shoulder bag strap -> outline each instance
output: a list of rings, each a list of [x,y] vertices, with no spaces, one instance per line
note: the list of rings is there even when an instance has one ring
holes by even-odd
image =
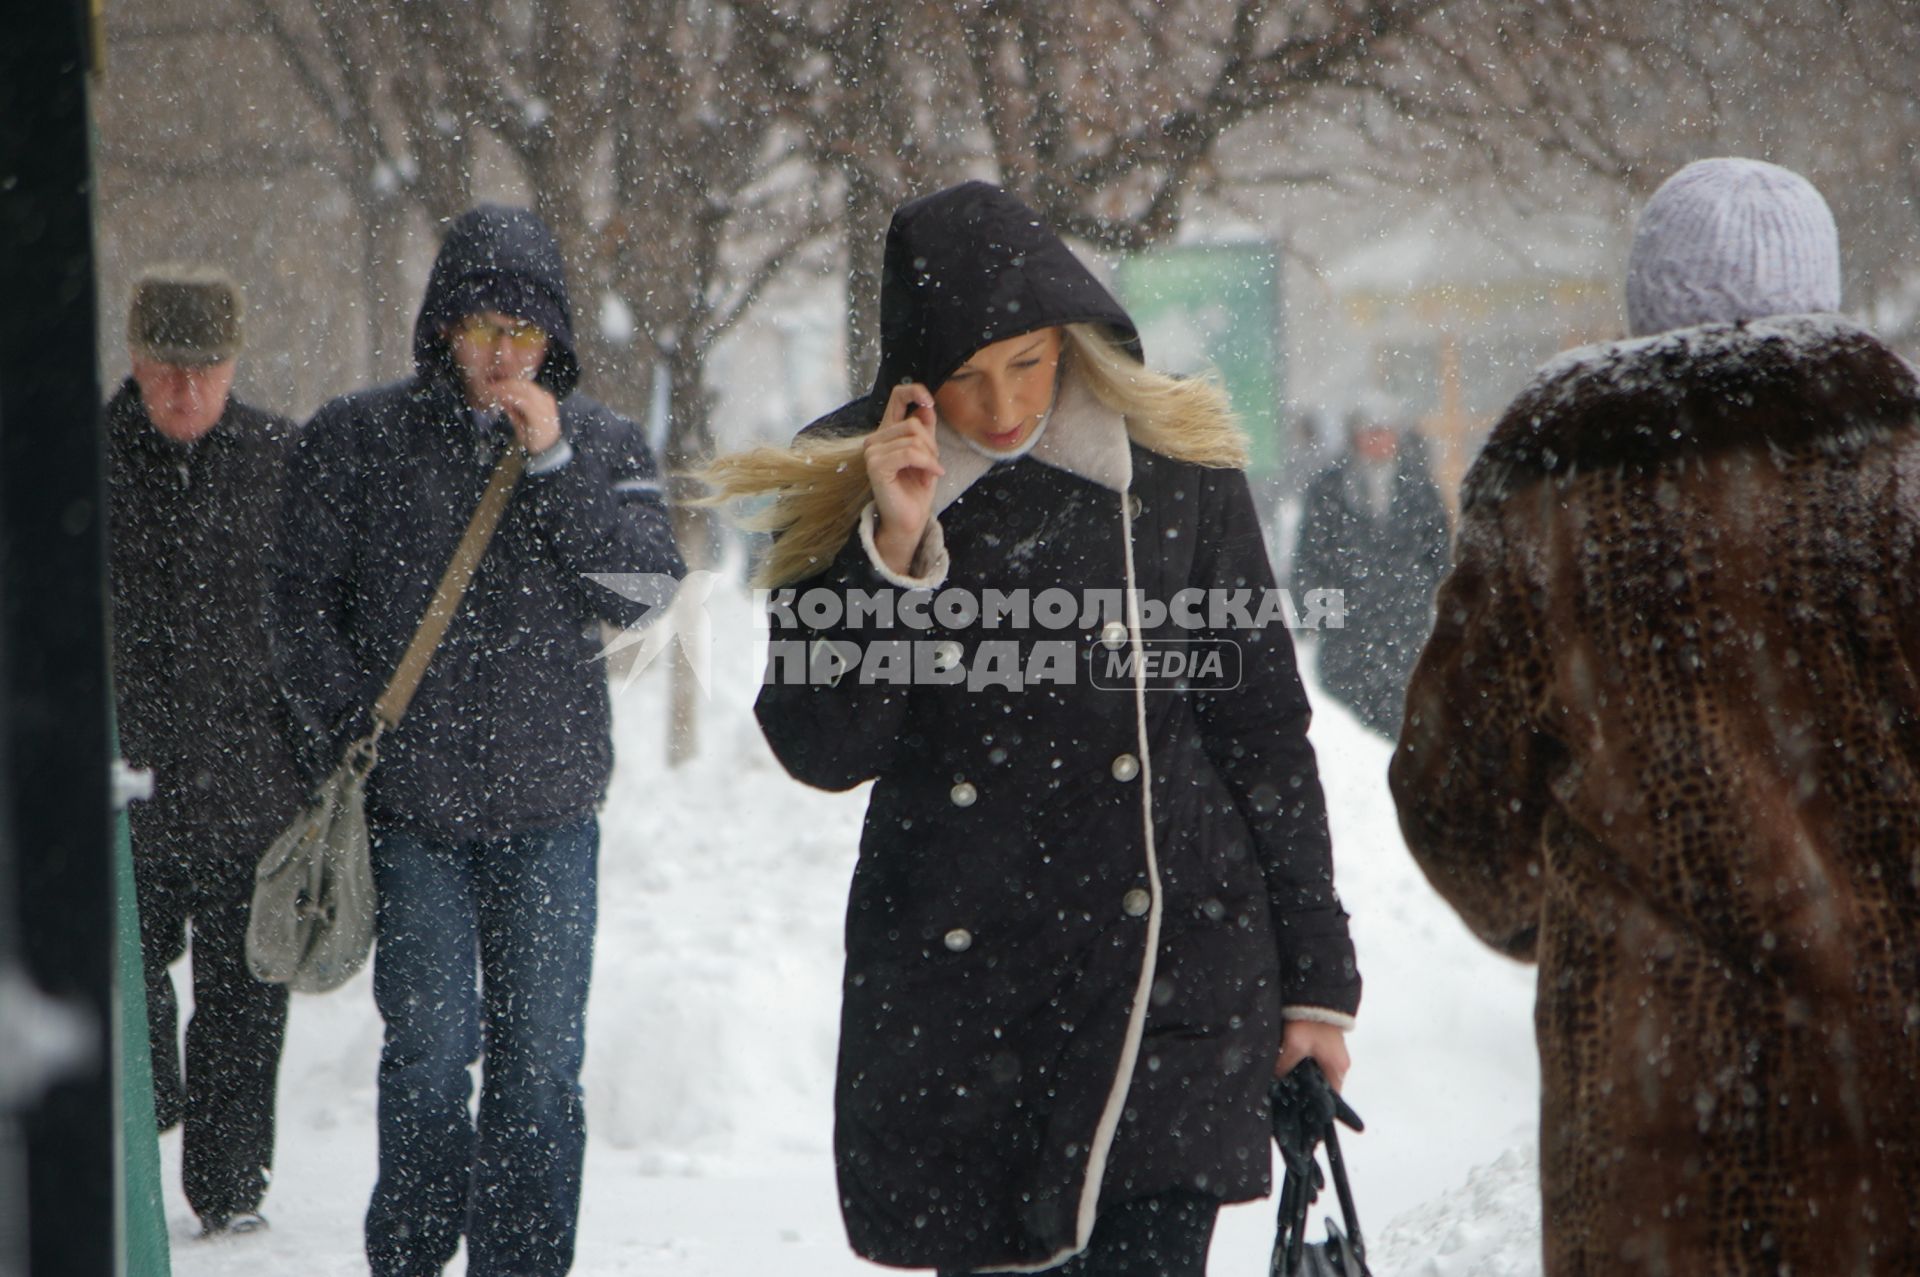
[[[528,457],[518,442],[509,443],[493,470],[487,487],[415,633],[380,699],[373,708],[374,736],[400,723],[463,597],[465,591],[492,538]]]

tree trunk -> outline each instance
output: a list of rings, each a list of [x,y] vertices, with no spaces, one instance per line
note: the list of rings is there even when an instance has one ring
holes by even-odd
[[[362,257],[360,276],[362,315],[366,341],[365,383],[380,383],[405,375],[412,367],[410,312],[407,298],[402,296],[402,262],[405,255],[406,222],[409,212],[408,204],[399,194],[375,191],[368,186],[354,193],[363,218]]]
[[[868,391],[878,366],[880,342],[880,305],[885,231],[891,211],[886,191],[877,175],[857,163],[844,168],[845,181],[843,232],[848,268],[847,308],[845,322],[846,368],[850,398]]]
[[[710,510],[688,504],[688,498],[698,495],[701,485],[692,473],[712,456],[709,392],[704,382],[705,348],[691,344],[670,351],[666,371],[669,379],[668,428],[663,465],[678,545],[689,570],[710,570],[719,560],[715,521]],[[670,712],[667,757],[669,767],[679,767],[698,753],[698,725],[701,690],[680,642],[671,644]]]

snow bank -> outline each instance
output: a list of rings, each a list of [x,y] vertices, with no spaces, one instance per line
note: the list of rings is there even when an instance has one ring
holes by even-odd
[[[1469,1175],[1465,1185],[1399,1218],[1369,1250],[1369,1267],[1380,1277],[1538,1277],[1542,1270],[1537,1153],[1532,1147],[1514,1148]]]
[[[769,752],[751,713],[761,674],[758,619],[745,589],[722,584],[710,602],[715,642],[710,693],[697,707],[698,757],[677,769],[666,768],[668,678],[665,658],[627,684],[616,674],[615,733],[619,775],[602,815],[601,920],[584,1078],[593,1135],[634,1154],[637,1169],[720,1174],[753,1166],[778,1153],[828,1154],[845,893],[855,858],[866,790],[830,795],[792,782]]]

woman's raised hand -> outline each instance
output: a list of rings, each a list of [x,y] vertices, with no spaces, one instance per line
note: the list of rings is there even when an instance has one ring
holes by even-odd
[[[934,398],[924,385],[913,383],[893,388],[879,426],[865,441],[865,463],[879,517],[875,545],[884,563],[902,576],[910,572],[913,557],[932,514],[935,485],[944,471],[940,464],[934,428]]]

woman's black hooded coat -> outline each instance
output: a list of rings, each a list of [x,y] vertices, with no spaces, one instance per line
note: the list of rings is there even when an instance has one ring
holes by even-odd
[[[1116,601],[1130,581],[1145,599],[1167,601],[1184,589],[1219,590],[1256,608],[1273,582],[1245,475],[1177,461],[1130,442],[1124,422],[1069,372],[1038,446],[1019,461],[992,463],[939,427],[944,475],[912,578],[889,572],[872,552],[872,508],[831,567],[773,601],[774,652],[756,711],[773,749],[797,779],[834,791],[874,781],[848,912],[836,1113],[836,1149],[844,1217],[855,1249],[882,1264],[969,1269],[1056,1264],[1083,1247],[1101,1205],[1177,1187],[1242,1201],[1269,1190],[1267,1090],[1285,1013],[1346,1024],[1358,1006],[1359,978],[1332,874],[1325,814],[1290,637],[1284,625],[1139,626],[1128,608],[1082,617],[1081,599]],[[1138,349],[1127,315],[1022,204],[977,182],[903,207],[888,236],[889,351],[873,396],[841,410],[828,428],[865,428],[901,376],[937,384],[980,345],[1060,322],[1105,322]],[[1066,590],[1075,603],[1070,625],[941,623],[829,624],[803,601],[891,590],[896,601],[954,591]],[[1233,642],[1242,654],[1238,685],[1209,691],[1098,686],[1109,655],[1165,639]],[[913,685],[876,680],[876,650],[920,666]],[[1042,650],[1060,658],[1045,681],[1023,681]]]

